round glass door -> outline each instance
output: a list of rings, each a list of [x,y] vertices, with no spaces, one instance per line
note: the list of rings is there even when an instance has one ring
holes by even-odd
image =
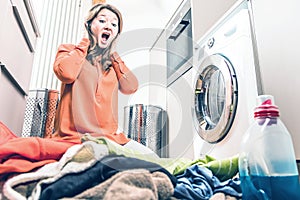
[[[213,54],[215,55],[208,56],[201,64],[199,68],[200,72],[197,74],[195,86],[194,111],[195,117],[195,123],[196,129],[201,138],[210,143],[216,143],[221,141],[228,133],[232,125],[235,116],[237,105],[237,92],[238,92],[236,76],[234,69],[229,60],[221,54]]]

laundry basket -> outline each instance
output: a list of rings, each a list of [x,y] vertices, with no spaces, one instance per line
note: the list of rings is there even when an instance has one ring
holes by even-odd
[[[127,137],[132,139],[148,147],[156,153],[161,157],[168,157],[168,150],[167,146],[168,142],[167,125],[167,113],[161,108],[157,106],[140,104],[133,105],[124,107],[124,132],[127,136]]]
[[[56,90],[51,90],[44,88],[46,89],[38,89],[30,90],[27,97],[26,102],[26,106],[23,125],[22,133],[22,137],[50,137],[54,130],[54,120],[57,107],[59,100],[59,92]]]
[[[43,137],[45,128],[46,113],[47,107],[48,93],[48,89],[38,89],[34,90],[30,90],[27,97],[26,102],[26,106],[24,119],[22,133],[22,137],[28,137],[32,136]]]

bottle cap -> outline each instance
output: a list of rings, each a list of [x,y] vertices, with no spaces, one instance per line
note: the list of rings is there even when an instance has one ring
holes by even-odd
[[[271,95],[261,95],[257,97],[257,102],[258,106],[255,108],[254,113],[254,117],[279,117],[279,111],[278,107],[274,104],[274,97]]]

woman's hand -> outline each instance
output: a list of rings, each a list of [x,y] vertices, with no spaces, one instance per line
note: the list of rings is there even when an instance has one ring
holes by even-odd
[[[116,63],[122,62],[122,61],[119,55],[116,51],[111,51],[111,57],[110,55],[112,62],[118,62]]]
[[[111,54],[112,66],[115,72],[119,82],[119,88],[122,93],[127,94],[131,94],[135,92],[137,90],[138,86],[138,81],[134,74],[128,69],[123,61],[117,52],[114,52]]]

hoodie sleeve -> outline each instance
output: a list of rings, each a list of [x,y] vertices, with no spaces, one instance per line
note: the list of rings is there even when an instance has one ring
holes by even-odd
[[[78,45],[64,44],[60,45],[58,49],[54,63],[54,72],[60,81],[67,84],[74,82],[75,80],[78,76],[81,70],[83,62],[85,61],[85,58],[87,54],[87,50],[89,46],[90,43],[88,38],[83,38]]]
[[[122,93],[127,94],[131,94],[135,92],[138,88],[138,81],[136,77],[127,67],[123,61],[119,56],[117,52],[115,52],[111,55],[112,65],[112,66],[115,72],[119,82],[119,89]]]

